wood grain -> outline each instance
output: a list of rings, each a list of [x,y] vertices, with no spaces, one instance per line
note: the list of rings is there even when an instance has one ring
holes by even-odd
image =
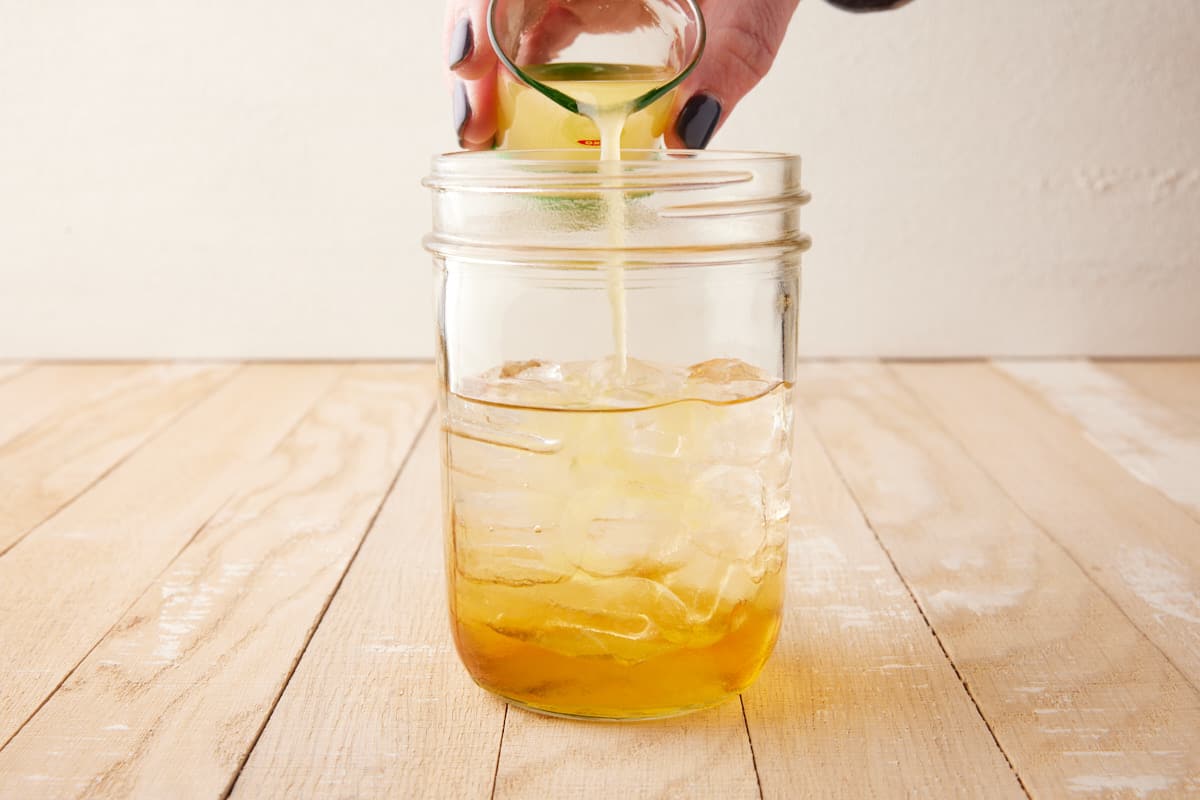
[[[1024,797],[1021,787],[960,680],[802,414],[798,413],[795,426],[793,519],[785,620],[780,642],[761,679],[743,696],[764,797]]]
[[[1200,795],[1200,527],[1188,498],[1200,458],[1191,448],[1200,419],[1200,362],[1036,364],[817,364],[799,370],[793,522],[785,627],[775,656],[741,701],[667,722],[613,725],[555,720],[512,709],[473,685],[454,653],[446,619],[436,421],[409,451],[434,389],[428,367],[317,364],[200,368],[135,365],[0,365],[0,531],[30,531],[0,557],[0,800],[55,797],[525,797],[1071,797],[1168,798]]]
[[[1194,419],[1200,419],[1200,361],[1105,361],[1096,362],[1100,368],[1124,380],[1147,396],[1178,413],[1190,416]]]
[[[0,385],[0,447],[39,422],[74,406],[102,398],[109,385],[123,381],[143,368],[135,365],[98,364],[94,365],[35,365],[14,374]]]
[[[1136,479],[1091,443],[1073,419],[1062,416],[1013,380],[986,365],[959,365],[952,371],[933,365],[896,365],[897,374],[1028,516],[1049,533],[1185,675],[1194,687],[1200,687],[1200,524],[1157,490]]]
[[[154,436],[233,373],[232,366],[143,366],[105,383],[101,390],[76,398],[76,402],[52,414],[0,446],[0,475],[6,476],[0,484],[0,554],[83,491],[106,472]]]
[[[0,747],[9,740],[203,525],[245,481],[252,466],[261,461],[331,385],[343,368],[270,366],[249,366],[107,476],[104,481],[37,529],[0,558],[0,674],[9,678],[0,682]]]
[[[971,456],[967,454],[883,367],[866,365],[804,366],[797,385],[803,408],[925,614],[1027,790],[1034,796],[1059,797],[1083,793],[1137,791],[1144,797],[1166,797],[1200,788],[1200,696],[1053,539],[1022,513]],[[955,364],[956,383],[971,388],[939,404],[947,413],[982,420],[993,430],[1035,424],[1035,419],[1014,421],[1009,403],[1001,411],[983,400],[992,388],[974,370]],[[1040,453],[1024,453],[1008,431],[1007,446],[1028,466]],[[906,374],[931,367],[910,367]]]
[[[1200,518],[1200,420],[1178,413],[1147,398],[1120,379],[1088,362],[997,362],[1001,370],[1038,394],[1052,407],[1075,420],[1091,443],[1100,448],[1135,478],[1155,488],[1189,510],[1194,518]]]
[[[312,797],[487,798],[491,790],[506,706],[474,685],[458,662],[450,637],[442,572],[443,543],[437,423],[427,424],[419,443],[348,572],[233,789],[233,798]]]
[[[24,797],[215,797],[224,793],[257,735],[329,597],[378,508],[434,399],[433,373],[428,367],[361,366],[352,368],[270,455],[248,474],[238,493],[142,596],[51,699],[0,753],[0,797],[11,791]],[[85,748],[64,746],[75,738],[89,742]]]
[[[706,798],[735,800],[759,797],[753,759],[740,705],[735,699],[707,711],[671,720],[620,724],[607,724],[548,718],[515,707],[509,710],[500,754],[495,791],[495,798],[600,797],[631,798]]]

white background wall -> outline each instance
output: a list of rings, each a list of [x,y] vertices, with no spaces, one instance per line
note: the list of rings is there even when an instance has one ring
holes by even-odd
[[[0,0],[0,357],[423,357],[431,353],[431,268],[418,243],[428,224],[428,204],[418,184],[431,153],[453,147],[440,50],[442,5],[435,0]],[[806,352],[821,354],[1200,354],[1200,1],[1187,0],[918,0],[901,12],[856,17],[804,0],[773,75],[743,106],[712,146],[801,151],[814,202],[804,214],[817,245],[806,261],[803,331]]]

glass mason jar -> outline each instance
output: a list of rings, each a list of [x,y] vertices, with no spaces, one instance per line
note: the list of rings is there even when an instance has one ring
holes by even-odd
[[[741,691],[757,677],[777,638],[784,592],[790,481],[791,395],[796,350],[800,255],[809,241],[800,231],[799,158],[777,154],[664,151],[626,152],[621,163],[579,159],[579,151],[498,151],[441,156],[433,164],[434,232],[425,240],[436,267],[448,589],[454,638],[462,661],[478,685],[519,705],[557,715],[614,719],[663,717],[711,706]]]

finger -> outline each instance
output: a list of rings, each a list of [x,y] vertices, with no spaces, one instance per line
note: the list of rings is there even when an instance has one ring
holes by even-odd
[[[613,3],[597,0],[586,0],[582,2],[549,2],[531,17],[521,37],[520,64],[549,63],[583,33],[595,35],[626,32],[652,26],[655,20],[648,7],[642,3]]]
[[[458,78],[469,81],[479,80],[493,69],[497,58],[488,39],[486,19],[487,7],[486,0],[452,0],[448,5],[444,33],[444,50],[448,67]]]
[[[799,0],[750,0],[742,3],[708,2],[702,6],[706,17],[707,43],[704,57],[681,87],[672,114],[673,124],[668,127],[666,138],[668,146],[703,149],[738,103],[768,73]]]
[[[492,70],[477,81],[455,80],[452,92],[452,105],[453,123],[460,147],[474,150],[491,148],[496,132],[496,115],[497,93],[496,66],[494,62]]]
[[[496,99],[496,57],[487,36],[486,20],[487,0],[451,0],[447,6],[444,34],[444,50],[450,71],[452,124],[460,147],[467,149],[484,149],[491,146],[496,127],[495,115]]]
[[[613,3],[602,0],[587,0],[583,2],[568,4],[581,19],[587,30],[598,33],[607,32],[626,32],[655,26],[658,19],[651,9],[650,4],[640,2],[626,3]]]
[[[550,63],[561,50],[572,44],[585,27],[583,20],[570,9],[563,6],[551,5],[537,21],[524,32],[521,41],[519,62],[523,65]]]

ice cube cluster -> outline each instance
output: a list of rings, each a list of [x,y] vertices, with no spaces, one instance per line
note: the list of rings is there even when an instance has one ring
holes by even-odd
[[[684,368],[666,368],[631,359],[623,376],[612,361],[560,364],[536,360],[507,363],[467,386],[473,397],[450,396],[446,426],[453,570],[459,615],[470,614],[505,635],[536,639],[544,645],[632,658],[708,637],[719,638],[736,622],[736,609],[755,598],[765,579],[783,569],[789,506],[791,391],[748,363],[720,358]]]

